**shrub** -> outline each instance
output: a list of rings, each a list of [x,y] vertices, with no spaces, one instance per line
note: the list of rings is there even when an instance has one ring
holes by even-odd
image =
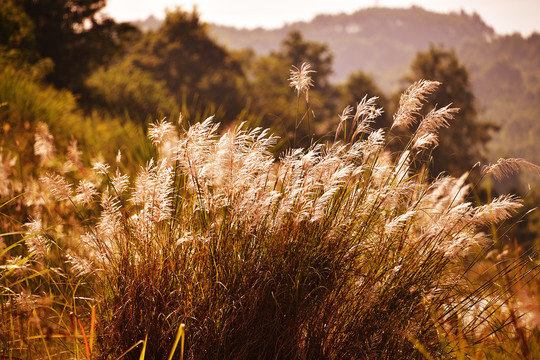
[[[347,141],[287,151],[277,162],[270,152],[277,140],[262,129],[247,130],[240,125],[219,136],[218,126],[209,119],[183,130],[164,120],[150,127],[149,134],[160,156],[142,167],[132,183],[128,176],[104,163],[96,164],[95,171],[102,176],[101,216],[81,239],[87,258],[72,258],[72,263],[96,277],[96,293],[100,299],[99,341],[102,358],[120,355],[143,339],[147,358],[163,359],[171,353],[177,330],[185,323],[188,359],[331,359],[354,358],[417,359],[429,355],[436,358],[453,357],[459,349],[446,340],[450,335],[469,346],[489,340],[492,333],[509,322],[502,314],[501,293],[491,278],[476,286],[467,278],[479,251],[492,242],[483,231],[506,219],[522,204],[513,196],[500,196],[487,205],[475,206],[467,198],[471,190],[466,174],[458,178],[441,175],[432,181],[417,161],[437,143],[437,132],[456,111],[447,107],[430,112],[421,121],[407,148],[393,155],[386,152],[384,130],[370,131],[370,125],[380,113],[372,99],[364,99],[353,114],[345,112],[341,119],[354,121]],[[424,96],[435,89],[438,83],[423,81],[413,84],[402,97],[393,126],[407,126],[414,120]],[[98,184],[90,190],[83,181],[74,190],[61,178],[52,175],[43,179],[59,200],[70,200],[79,207],[93,200]],[[503,161],[485,169],[484,176],[504,170]],[[125,356],[136,359],[140,354],[132,351]]]
[[[92,74],[86,81],[86,85],[94,102],[104,107],[110,112],[120,117],[126,115],[138,125],[142,125],[142,129],[146,130],[148,120],[167,114],[166,111],[177,113],[178,106],[173,98],[169,93],[163,81],[158,81],[152,77],[150,73],[140,70],[127,61],[116,64],[106,69],[102,68]]]

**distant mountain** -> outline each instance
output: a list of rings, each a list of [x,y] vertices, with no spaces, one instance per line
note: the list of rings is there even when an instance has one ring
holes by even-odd
[[[476,14],[468,14],[464,12],[444,14],[428,11],[418,7],[412,7],[407,9],[371,8],[358,11],[352,14],[321,15],[308,22],[298,22],[273,30],[258,29],[248,30],[222,26],[211,25],[210,30],[217,41],[232,49],[253,48],[256,53],[264,54],[278,48],[282,39],[292,30],[300,30],[306,39],[327,43],[334,54],[334,81],[342,81],[353,71],[360,70],[372,74],[380,87],[389,94],[406,85],[399,82],[408,71],[411,62],[417,51],[426,51],[431,43],[456,50],[458,57],[468,68],[473,89],[478,101],[481,117],[500,126],[501,130],[490,144],[488,157],[493,162],[499,157],[523,157],[540,165],[540,63],[540,34],[534,34],[525,39],[520,35],[500,36]],[[532,181],[540,185],[540,177],[536,175]]]
[[[418,7],[412,7],[407,9],[379,8],[364,9],[351,14],[329,15],[319,15],[311,21],[294,23],[275,30],[256,29],[250,30],[214,25],[210,25],[210,31],[217,41],[231,49],[253,48],[257,54],[265,54],[277,48],[286,34],[294,30],[300,30],[306,39],[327,43],[335,55],[334,68],[334,80],[344,80],[350,72],[360,69],[373,74],[381,87],[386,90],[395,90],[400,76],[404,73],[417,51],[427,49],[431,43],[444,45],[448,47],[457,47],[464,43],[488,40],[495,35],[494,30],[484,22],[477,14],[457,13],[443,14],[428,11]]]
[[[413,7],[406,9],[378,8],[363,9],[352,14],[320,15],[309,22],[298,22],[273,30],[258,29],[250,30],[209,24],[209,31],[220,44],[232,49],[252,48],[258,54],[266,54],[278,48],[285,35],[294,30],[300,30],[306,39],[327,43],[335,55],[333,81],[343,81],[352,71],[361,70],[371,74],[382,89],[389,94],[405,86],[400,81],[408,71],[411,61],[417,52],[427,50],[430,44],[442,45],[456,50],[458,57],[468,68],[472,85],[481,111],[481,117],[499,125],[502,129],[491,143],[489,158],[494,162],[499,156],[512,157],[523,157],[540,165],[540,83],[540,34],[534,34],[525,39],[520,35],[500,36],[476,14],[468,14],[464,12],[444,14],[428,11],[418,7]],[[159,26],[153,18],[141,25]],[[533,182],[540,183],[539,177]]]
[[[465,44],[458,49],[458,56],[468,68],[474,92],[479,102],[483,117],[496,123],[501,126],[501,130],[489,146],[493,159],[498,156],[507,157],[521,157],[540,165],[540,34],[533,34],[526,38],[515,34],[507,36],[500,36],[488,42],[480,42]],[[529,179],[540,186],[540,174],[535,174],[536,179]]]
[[[155,30],[158,29],[162,22],[162,21],[157,18],[154,15],[150,15],[150,16],[143,20],[139,20],[132,22],[136,26],[143,31]]]

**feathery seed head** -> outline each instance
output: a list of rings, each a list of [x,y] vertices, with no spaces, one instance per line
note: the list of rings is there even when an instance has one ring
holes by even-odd
[[[383,112],[382,108],[376,108],[376,101],[379,97],[372,97],[368,99],[366,95],[357,105],[355,114],[353,119],[352,126],[355,130],[351,138],[353,142],[357,135],[361,133],[369,133],[373,131],[371,127],[375,120],[377,118],[381,116]]]
[[[37,126],[35,134],[34,154],[40,157],[40,163],[43,167],[46,163],[54,157],[55,146],[54,145],[54,138],[50,132],[47,124],[40,122]]]
[[[150,125],[150,128],[148,134],[154,145],[159,145],[172,136],[176,136],[176,130],[173,124],[163,119],[156,123]]]
[[[473,221],[483,225],[488,225],[492,223],[497,224],[512,217],[519,209],[523,207],[523,201],[518,197],[510,195],[502,195],[492,200],[491,203],[478,207],[474,215]]]
[[[83,165],[82,164],[81,156],[82,154],[78,147],[78,143],[77,140],[73,139],[74,140],[71,140],[68,147],[66,156],[67,158],[67,162],[66,166],[68,169],[73,170],[81,169]]]
[[[82,204],[88,204],[92,203],[94,199],[97,194],[96,188],[94,184],[85,179],[82,179],[76,189],[76,195],[74,198],[74,202]]]
[[[499,181],[505,178],[515,174],[522,170],[528,169],[532,170],[536,172],[540,172],[540,167],[523,159],[519,158],[507,158],[509,159],[500,158],[497,163],[487,166],[482,169],[482,172],[484,175],[488,174],[492,174],[495,179]]]
[[[441,82],[424,80],[419,80],[411,85],[400,97],[399,108],[393,119],[393,123],[391,128],[403,126],[410,127],[417,121],[416,116],[422,107],[422,103],[428,95],[434,92],[440,84]]]
[[[354,109],[351,105],[347,105],[344,110],[343,110],[341,115],[338,115],[340,119],[337,130],[335,135],[334,142],[336,142],[345,122],[351,118]]]
[[[46,189],[53,195],[56,200],[61,201],[70,199],[72,192],[71,188],[71,184],[69,184],[65,178],[57,174],[48,174],[39,178],[41,183],[44,187]]]
[[[447,106],[439,109],[434,109],[427,114],[422,120],[416,132],[415,137],[418,138],[428,134],[436,134],[440,128],[446,128],[450,126],[448,120],[454,119],[455,114],[460,110],[457,108],[450,108],[448,104]]]
[[[93,170],[97,172],[98,174],[107,175],[109,175],[108,174],[110,167],[108,164],[101,162],[95,162],[93,165]]]
[[[71,265],[71,269],[73,273],[77,276],[81,277],[92,273],[95,267],[90,260],[77,255],[70,251],[69,250],[66,254],[67,261],[66,262]]]
[[[49,249],[49,244],[46,238],[43,234],[44,230],[42,224],[40,220],[33,220],[23,225],[27,228],[25,240],[27,246],[30,253],[34,253],[34,256],[39,260],[45,258],[48,253]]]
[[[295,88],[298,94],[305,93],[306,97],[306,102],[310,101],[308,95],[309,90],[313,85],[313,81],[310,74],[316,71],[310,69],[311,65],[308,63],[303,63],[299,70],[295,65],[290,71],[289,86]]]
[[[16,157],[6,156],[2,153],[0,153],[0,197],[7,196],[12,196],[12,183],[9,178],[12,172],[12,170],[16,162]]]

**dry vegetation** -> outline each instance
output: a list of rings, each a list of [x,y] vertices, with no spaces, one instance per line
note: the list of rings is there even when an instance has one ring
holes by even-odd
[[[15,195],[22,186],[10,175],[16,159],[4,153],[1,158],[2,196],[12,196],[1,208],[5,215],[30,214],[30,220],[17,232],[4,234],[0,243],[1,357],[7,359],[30,358],[273,359],[441,359],[527,357],[534,353],[538,310],[530,306],[536,290],[526,284],[537,272],[532,254],[508,254],[498,227],[521,207],[521,199],[505,194],[480,205],[475,198],[485,179],[534,165],[512,158],[487,167],[477,176],[431,176],[423,159],[437,143],[437,130],[447,125],[456,110],[444,106],[421,119],[415,134],[401,151],[390,153],[385,131],[370,128],[382,111],[368,98],[343,113],[332,144],[315,144],[307,149],[291,149],[276,160],[271,151],[277,140],[267,130],[239,125],[221,132],[211,118],[184,128],[185,121],[156,123],[147,131],[158,155],[131,177],[124,173],[120,151],[114,166],[95,159],[92,167],[84,166],[74,142],[66,155],[55,153],[54,139],[43,124],[35,135],[34,152],[41,159],[39,183],[29,178],[24,195]],[[403,94],[391,129],[408,126],[416,119],[424,96],[437,88],[437,82],[419,81]],[[292,85],[309,100],[310,68],[302,67],[291,75]]]

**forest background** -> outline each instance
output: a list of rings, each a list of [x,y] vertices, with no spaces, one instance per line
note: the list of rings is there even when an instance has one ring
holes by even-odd
[[[180,120],[183,127],[212,115],[228,129],[239,123],[270,128],[281,139],[273,149],[276,156],[288,149],[335,141],[341,112],[348,106],[354,106],[365,97],[376,96],[385,113],[372,127],[388,131],[399,102],[399,94],[415,80],[426,79],[442,82],[440,89],[428,98],[424,114],[435,108],[449,105],[461,109],[448,128],[441,129],[439,144],[430,155],[434,158],[429,172],[434,177],[442,171],[457,177],[473,168],[473,172],[501,157],[520,158],[540,164],[540,35],[499,35],[476,14],[459,13],[441,14],[414,7],[407,9],[371,8],[347,15],[321,15],[309,22],[294,23],[275,30],[244,30],[202,23],[196,12],[177,9],[169,11],[163,21],[152,18],[132,23],[120,23],[100,13],[106,2],[95,0],[65,1],[4,0],[0,5],[0,179],[0,195],[2,206],[1,233],[19,231],[22,224],[32,218],[32,209],[11,200],[37,186],[35,180],[60,161],[70,160],[72,167],[86,169],[98,162],[117,163],[128,175],[157,154],[147,136],[148,125],[160,119]],[[528,212],[540,203],[540,180],[538,173],[526,171],[501,181],[493,180],[491,188],[477,194],[478,200],[508,190],[525,196],[526,203],[518,217],[527,214],[504,235],[506,239],[528,249],[540,247],[540,214]],[[288,84],[291,66],[299,68],[305,63],[311,66],[314,84],[306,101]],[[390,145],[397,148],[406,143],[415,129],[402,129],[391,134]],[[50,139],[54,139],[54,151],[66,155],[61,159],[45,156]],[[69,176],[85,178],[82,170]],[[118,149],[124,161],[117,161]]]
[[[369,8],[350,14],[316,16],[312,21],[291,24],[272,30],[259,29],[247,30],[201,23],[197,13],[180,9],[168,13],[164,22],[153,17],[134,23],[119,23],[102,15],[103,2],[86,0],[70,10],[67,2],[4,1],[0,9],[0,34],[2,70],[2,147],[13,150],[9,134],[34,129],[38,121],[47,123],[61,144],[74,137],[83,146],[93,147],[83,153],[104,152],[118,145],[131,156],[146,156],[139,143],[128,144],[109,141],[99,144],[101,138],[115,137],[119,140],[123,131],[144,133],[148,124],[157,118],[215,114],[218,121],[227,124],[243,120],[270,128],[283,139],[279,149],[333,138],[329,133],[338,121],[338,116],[347,105],[353,106],[365,96],[377,96],[386,114],[392,114],[397,105],[398,94],[413,81],[422,78],[441,81],[444,88],[428,101],[433,105],[451,105],[462,109],[455,123],[441,133],[442,145],[435,149],[434,173],[444,171],[456,176],[479,161],[495,162],[499,157],[520,157],[539,164],[540,108],[540,35],[535,33],[525,38],[518,34],[500,36],[476,14],[458,13],[440,14],[414,7],[407,9]],[[304,61],[312,65],[316,87],[310,92],[312,120],[296,124],[297,105],[289,100],[294,90],[287,85],[290,66],[300,66]],[[531,206],[538,202],[535,193],[539,178],[525,174],[494,185],[500,190],[528,191],[528,184],[533,185]],[[520,238],[530,241],[538,237],[537,220],[529,219]],[[28,146],[23,151],[26,165],[35,160]],[[92,135],[100,126],[107,127],[106,134]],[[387,115],[377,126],[388,126],[390,119]],[[22,93],[21,83],[33,89]],[[19,138],[19,148],[29,143]]]

